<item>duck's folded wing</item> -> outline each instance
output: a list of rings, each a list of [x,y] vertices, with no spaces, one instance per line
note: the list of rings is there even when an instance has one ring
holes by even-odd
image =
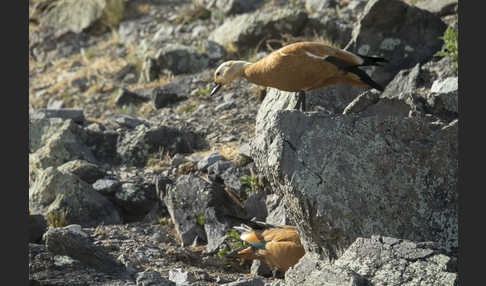
[[[267,241],[272,241],[277,242],[284,241],[288,241],[301,244],[300,243],[300,239],[297,233],[294,228],[274,228],[266,230],[262,233],[262,235],[264,240]]]
[[[312,59],[317,62],[321,62],[330,59],[334,58],[351,66],[359,65],[363,63],[363,59],[359,56],[347,51],[329,46],[320,43],[312,42],[302,42],[287,46],[279,50],[277,53],[284,57],[296,57],[302,59]],[[328,63],[334,64],[331,59]]]

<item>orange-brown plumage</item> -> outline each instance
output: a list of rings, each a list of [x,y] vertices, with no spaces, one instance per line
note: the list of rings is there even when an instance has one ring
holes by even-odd
[[[263,86],[276,88],[284,91],[297,92],[303,93],[310,90],[339,83],[346,83],[359,86],[369,86],[383,91],[380,85],[375,82],[363,71],[357,68],[361,66],[376,65],[380,62],[386,62],[384,58],[369,57],[355,54],[317,42],[298,42],[283,47],[271,53],[255,63],[251,63],[243,61],[229,61],[222,64],[215,71],[214,80],[216,84],[210,95],[215,94],[219,88],[237,78],[242,77],[255,84]]]
[[[284,272],[288,270],[288,268],[296,264],[305,253],[305,251],[300,242],[298,234],[293,226],[276,226],[276,227],[260,230],[249,229],[242,234],[240,238],[253,245],[238,252],[235,256],[245,259],[250,260],[256,259],[264,261],[271,268]]]

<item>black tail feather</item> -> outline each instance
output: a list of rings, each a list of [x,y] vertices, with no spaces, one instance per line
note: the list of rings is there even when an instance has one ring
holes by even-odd
[[[355,66],[347,69],[347,71],[352,73],[358,76],[362,82],[366,83],[367,84],[371,87],[376,89],[380,91],[384,91],[384,88],[380,85],[371,79],[366,72],[362,70]]]
[[[386,59],[381,57],[374,57],[366,56],[359,54],[357,55],[362,58],[364,62],[359,66],[378,66],[382,67],[384,66],[379,63],[386,63],[390,62]]]
[[[371,87],[376,89],[380,91],[384,91],[384,88],[374,81],[368,76],[365,71],[359,69],[360,66],[383,66],[378,63],[383,62],[389,62],[386,59],[378,57],[373,57],[358,55],[363,59],[363,63],[359,65],[350,65],[342,60],[338,58],[330,56],[325,59],[327,61],[337,66],[342,70],[352,73],[358,76],[362,82],[366,83]]]

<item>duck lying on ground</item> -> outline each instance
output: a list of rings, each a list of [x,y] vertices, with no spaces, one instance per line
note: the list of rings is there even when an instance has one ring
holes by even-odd
[[[289,268],[297,263],[301,257],[305,254],[305,250],[301,244],[300,239],[296,231],[294,226],[282,225],[272,225],[264,223],[260,223],[261,229],[252,228],[244,224],[232,227],[243,233],[239,237],[250,245],[237,250],[230,254],[231,256],[250,260],[258,259],[266,263],[273,270],[274,277],[278,271],[285,273]]]
[[[271,53],[255,63],[236,60],[224,62],[216,69],[214,76],[215,84],[211,91],[211,96],[217,93],[221,86],[225,85],[238,78],[243,77],[257,85],[276,88],[283,91],[298,92],[299,97],[295,108],[305,110],[305,92],[314,89],[340,83],[346,83],[358,86],[369,86],[383,92],[383,87],[374,81],[359,67],[364,66],[383,66],[379,63],[389,62],[385,59],[378,57],[371,57],[353,53],[317,42],[297,42],[283,47]]]

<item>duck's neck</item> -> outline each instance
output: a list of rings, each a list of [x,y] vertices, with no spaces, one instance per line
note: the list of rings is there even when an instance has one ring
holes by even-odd
[[[246,69],[250,67],[253,63],[245,61],[239,60],[237,61],[235,61],[234,65],[238,66],[239,74],[240,77],[246,77]]]
[[[261,60],[255,63],[248,63],[243,67],[242,72],[242,77],[246,78],[248,81],[258,85],[266,86],[268,84],[267,83],[264,76],[263,75],[265,71],[264,65],[262,65],[262,61]]]

